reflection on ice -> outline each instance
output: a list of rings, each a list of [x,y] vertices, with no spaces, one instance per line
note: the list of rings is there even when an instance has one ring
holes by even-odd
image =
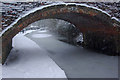
[[[44,38],[51,37],[53,35],[47,34],[35,34],[31,36],[34,38]]]

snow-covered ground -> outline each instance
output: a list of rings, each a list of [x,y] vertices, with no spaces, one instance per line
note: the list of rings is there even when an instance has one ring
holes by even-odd
[[[3,65],[2,70],[3,70],[2,74],[3,78],[64,78],[65,80],[66,76],[63,70],[48,56],[46,51],[40,47],[34,42],[28,38],[21,34],[19,34],[15,36],[13,40],[13,47],[14,47],[11,52],[7,60],[5,65]]]
[[[2,79],[2,64],[0,64],[0,80]]]

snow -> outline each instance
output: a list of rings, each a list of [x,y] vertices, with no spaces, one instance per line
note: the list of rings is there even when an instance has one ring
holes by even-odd
[[[111,18],[119,22],[120,22],[120,20],[118,18],[114,17]]]
[[[39,31],[37,32],[43,33],[48,31],[46,30],[41,30],[43,31]]]
[[[83,42],[83,36],[81,32],[79,35],[79,36],[76,37],[76,41],[79,42]]]
[[[34,38],[44,38],[51,37],[53,35],[47,34],[35,34],[31,36]]]
[[[2,79],[2,64],[0,62],[0,80]]]
[[[36,1],[41,2],[43,1],[44,3],[45,1],[50,2],[56,2],[61,0],[9,0],[11,1],[7,0],[0,0],[0,1],[5,2],[13,3],[16,2],[38,2]],[[119,2],[119,0],[62,0],[60,1],[65,1],[74,2],[72,1],[77,2],[79,1],[84,2]]]
[[[25,33],[21,32],[18,34],[22,33],[20,34],[24,35],[28,34],[34,31],[37,31],[35,30],[26,30],[28,31],[23,32]]]
[[[21,34],[16,35],[13,39],[13,47],[14,47],[11,52],[7,59],[7,60],[5,64],[2,68],[3,72],[3,78],[64,78],[66,80],[66,76],[64,72],[51,58],[47,55],[47,51],[38,46],[37,44],[28,38]]]
[[[90,6],[86,4],[78,4],[76,5],[84,6],[90,8],[95,9],[102,12],[103,13],[104,13],[111,17],[111,15],[105,11],[103,11],[103,10],[96,7]]]
[[[86,4],[82,4],[74,3],[70,3],[58,2],[60,3],[56,2],[58,3],[54,3],[47,5],[42,6],[29,10],[31,11],[25,11],[27,12],[23,15],[22,15],[11,24],[11,25],[4,29],[0,35],[1,37],[2,35],[3,34],[9,29],[12,27],[13,27],[13,25],[17,23],[20,19],[28,15],[37,11],[38,10],[40,10],[44,8],[56,5],[63,5],[63,4],[67,6],[68,5],[75,5],[87,7],[100,11],[105,14],[107,14],[110,18],[111,16],[111,15],[107,13],[107,12],[95,7],[90,6]],[[117,17],[116,19],[114,18],[113,18],[114,19],[118,21]]]
[[[26,31],[18,33],[24,35],[25,35],[35,31],[37,30],[28,30]],[[46,30],[42,30],[42,29],[41,27],[39,33],[43,33],[48,31]],[[49,35],[47,35],[42,36],[45,37]],[[32,26],[30,27],[34,27],[36,26]],[[38,36],[40,36],[39,34]],[[43,27],[43,29],[44,29],[44,28]],[[50,34],[50,36],[51,36],[51,35]],[[37,37],[37,36],[36,35],[36,37]]]

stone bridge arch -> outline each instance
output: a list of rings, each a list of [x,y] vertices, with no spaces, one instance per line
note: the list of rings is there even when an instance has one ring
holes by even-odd
[[[120,22],[110,16],[110,15],[99,9],[94,8],[84,4],[65,3],[57,3],[59,4],[54,4],[42,6],[33,10],[30,11],[26,14],[20,17],[12,24],[4,30],[3,31],[1,34],[2,40],[2,63],[4,63],[9,53],[12,48],[12,38],[19,32],[24,28],[28,26],[30,24],[36,21],[43,19],[61,19],[65,21],[69,22],[79,28],[79,30],[83,33],[84,37],[84,44],[87,46],[92,47],[90,46],[91,41],[89,39],[96,36],[101,38],[102,37],[107,40],[112,38],[115,44],[115,50],[113,50],[117,53],[120,53],[120,37],[117,36],[120,36]],[[93,38],[92,41],[93,43],[96,42]]]

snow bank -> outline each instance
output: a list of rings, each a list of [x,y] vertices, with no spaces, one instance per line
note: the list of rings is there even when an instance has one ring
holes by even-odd
[[[3,66],[3,78],[66,78],[64,71],[60,69],[60,67],[47,55],[47,51],[46,51],[40,47],[34,42],[28,38],[22,35],[23,34],[18,34],[18,35],[14,37],[13,42],[13,47],[14,47],[11,52],[6,62],[6,65]]]
[[[87,7],[100,11],[105,14],[109,16],[110,18],[111,16],[111,15],[105,11],[104,11],[101,9],[91,6],[90,6],[86,4],[73,3],[69,3],[59,2],[60,3],[56,2],[57,3],[53,3],[48,5],[41,6],[33,9],[29,11],[26,11],[24,15],[22,15],[17,19],[9,26],[5,29],[4,29],[0,35],[1,37],[3,33],[4,35],[4,31],[5,32],[12,27],[13,27],[13,25],[17,23],[20,19],[30,14],[42,9],[48,7],[58,5],[63,5],[63,4],[67,6],[68,5],[77,5]],[[120,20],[119,20],[116,18],[111,17],[113,18],[110,19],[115,19],[115,20],[120,22]]]

